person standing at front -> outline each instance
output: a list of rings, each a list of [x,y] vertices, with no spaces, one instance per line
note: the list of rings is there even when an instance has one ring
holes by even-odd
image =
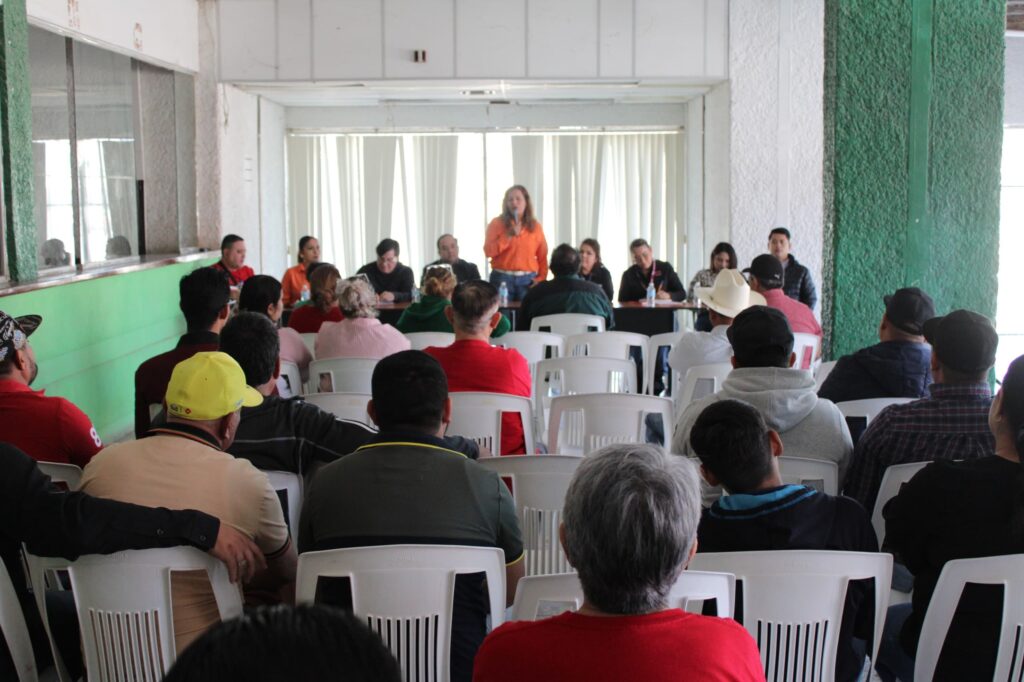
[[[485,255],[491,259],[491,271],[489,280],[496,288],[506,283],[510,301],[521,301],[530,285],[547,279],[547,246],[541,223],[536,219],[528,191],[521,185],[514,185],[507,190],[504,197],[502,214],[491,221],[487,228],[484,249]]]

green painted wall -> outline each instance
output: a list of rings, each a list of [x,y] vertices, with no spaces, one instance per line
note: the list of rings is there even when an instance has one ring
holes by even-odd
[[[44,318],[43,324],[31,338],[39,366],[39,375],[33,387],[46,389],[47,395],[60,395],[72,401],[88,414],[104,441],[111,441],[134,429],[134,372],[141,362],[173,347],[184,330],[184,320],[178,307],[178,280],[199,265],[211,265],[211,261],[181,263],[130,273],[122,274],[0,298],[0,309],[12,315],[39,314]]]
[[[932,295],[940,314],[962,306],[994,317],[999,213],[999,172],[1002,131],[1004,3],[997,0],[829,0],[826,7],[826,186],[826,266],[826,287],[832,303],[824,312],[833,358],[873,343],[882,311],[881,296],[902,286],[919,285]]]

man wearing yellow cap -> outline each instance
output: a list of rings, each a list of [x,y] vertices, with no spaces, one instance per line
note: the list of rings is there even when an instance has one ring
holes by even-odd
[[[95,496],[151,506],[198,509],[215,516],[251,537],[266,556],[268,568],[247,586],[247,596],[258,583],[260,590],[276,590],[294,581],[296,557],[278,497],[264,474],[247,461],[224,452],[234,439],[242,408],[260,405],[263,396],[246,384],[242,368],[229,356],[220,352],[200,352],[175,366],[166,392],[167,424],[151,430],[140,440],[112,445],[96,455],[84,471],[81,489]],[[172,575],[175,638],[178,652],[219,620],[217,607],[205,573]]]

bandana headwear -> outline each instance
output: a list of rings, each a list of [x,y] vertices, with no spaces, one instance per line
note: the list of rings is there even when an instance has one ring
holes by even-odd
[[[43,319],[38,315],[29,315],[17,317],[12,317],[0,310],[0,361],[7,360],[14,352],[23,348],[27,339],[38,327]]]

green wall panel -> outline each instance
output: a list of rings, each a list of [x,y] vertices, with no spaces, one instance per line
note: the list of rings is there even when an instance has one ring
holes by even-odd
[[[141,362],[173,347],[184,330],[184,321],[178,306],[178,280],[206,261],[175,264],[136,272],[116,275],[0,298],[0,308],[11,315],[40,314],[44,319],[43,324],[31,338],[39,366],[39,375],[33,387],[46,389],[47,394],[66,397],[87,412],[105,442],[122,436],[134,428],[134,372]]]
[[[826,260],[832,303],[825,313],[834,358],[875,342],[882,309],[881,296],[901,286],[918,285],[934,296],[939,313],[961,306],[994,315],[1002,106],[1004,6],[996,0],[966,3],[956,0],[830,0],[826,7],[826,180],[833,184],[826,196]]]

